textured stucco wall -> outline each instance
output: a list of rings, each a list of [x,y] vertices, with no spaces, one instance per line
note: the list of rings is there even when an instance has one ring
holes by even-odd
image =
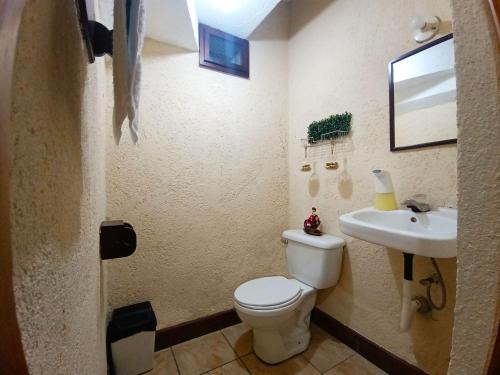
[[[453,320],[456,260],[437,260],[443,271],[448,293],[448,304],[444,311],[434,313],[434,320],[417,315],[409,332],[398,333],[402,286],[402,255],[398,252],[347,237],[339,232],[338,218],[340,214],[372,205],[374,182],[370,172],[375,168],[388,169],[392,174],[398,201],[417,193],[425,193],[432,205],[456,204],[456,145],[396,153],[389,153],[389,119],[387,65],[390,60],[419,46],[413,41],[409,25],[413,14],[436,14],[444,20],[443,33],[450,33],[451,10],[449,2],[422,1],[406,0],[395,5],[394,1],[319,0],[315,1],[292,1],[291,7],[289,54],[289,206],[291,227],[299,227],[312,206],[317,206],[326,232],[346,238],[348,247],[344,257],[340,283],[334,288],[319,293],[319,308],[383,347],[432,374],[444,374],[448,366]],[[353,133],[344,144],[336,149],[332,159],[329,146],[314,149],[309,160],[314,164],[314,171],[306,173],[299,171],[305,152],[298,139],[305,137],[308,123],[335,113],[341,113],[347,110],[353,113]],[[428,276],[433,270],[428,259],[415,257],[415,280]],[[338,161],[341,167],[336,171],[327,171],[323,164],[331,159]],[[416,282],[415,293],[424,294],[424,289]]]
[[[87,374],[98,375],[106,373],[104,337],[104,307],[98,246],[99,225],[105,214],[104,169],[105,165],[104,96],[104,66],[101,61],[89,66],[80,34],[74,1],[28,1],[21,25],[15,69],[11,131],[13,160],[12,205],[14,256],[14,280],[18,318],[30,374]]]
[[[139,145],[133,146],[125,129],[120,146],[115,145],[110,133],[108,137],[107,193],[108,197],[107,217],[127,220],[134,225],[138,236],[138,248],[133,256],[108,262],[110,308],[145,300],[151,300],[161,328],[231,308],[233,291],[242,282],[258,276],[284,273],[286,269],[280,235],[287,225],[287,40],[288,22],[287,5],[278,7],[250,38],[250,80],[243,79],[198,67],[198,54],[149,40],[145,43]]]
[[[453,346],[449,373],[465,375],[486,373],[495,336],[498,329],[500,285],[500,90],[500,49],[486,2],[480,0],[466,1],[452,1],[456,42],[456,63],[458,87],[458,121],[459,133],[458,156],[458,199],[459,215],[457,293],[457,304],[455,310],[455,325],[453,331]]]

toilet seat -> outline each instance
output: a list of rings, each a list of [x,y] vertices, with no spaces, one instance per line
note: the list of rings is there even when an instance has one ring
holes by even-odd
[[[299,283],[281,276],[274,276],[272,277],[265,277],[251,280],[244,283],[237,288],[234,293],[234,300],[241,306],[253,310],[273,310],[283,308],[293,304],[301,298],[302,290]]]

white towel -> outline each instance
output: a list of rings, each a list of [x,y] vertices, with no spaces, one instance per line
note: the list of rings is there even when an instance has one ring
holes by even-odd
[[[140,93],[141,73],[141,53],[143,45],[145,29],[144,5],[143,0],[114,0],[113,57],[114,104],[114,129],[115,141],[118,143],[121,137],[121,127],[126,117],[129,119],[129,126],[133,142],[137,144],[138,138],[138,113]]]

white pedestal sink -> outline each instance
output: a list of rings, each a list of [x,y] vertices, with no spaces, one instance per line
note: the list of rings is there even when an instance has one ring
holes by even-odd
[[[423,213],[415,213],[410,210],[381,211],[372,207],[359,210],[340,216],[340,230],[344,233],[353,237],[404,252],[404,274],[402,304],[400,327],[401,331],[407,331],[411,324],[412,317],[419,307],[421,302],[417,299],[412,300],[411,289],[413,277],[412,260],[414,254],[434,258],[451,258],[456,257],[457,217],[457,209],[443,208]]]

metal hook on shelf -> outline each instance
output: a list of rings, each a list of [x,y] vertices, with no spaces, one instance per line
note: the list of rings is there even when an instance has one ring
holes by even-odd
[[[325,164],[325,168],[328,170],[336,170],[340,167],[339,166],[338,162],[326,162]]]

